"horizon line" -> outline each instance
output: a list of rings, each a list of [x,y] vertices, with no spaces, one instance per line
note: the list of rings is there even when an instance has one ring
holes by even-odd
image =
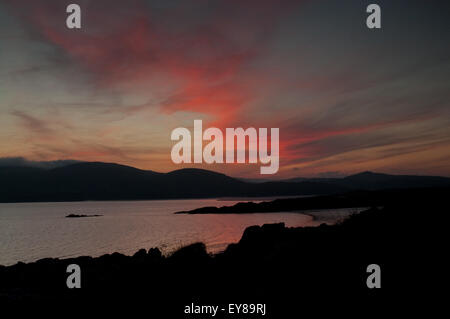
[[[151,172],[161,174],[167,174],[178,171],[190,169],[195,170],[212,172],[217,174],[221,174],[232,178],[244,180],[279,181],[283,181],[295,179],[340,179],[361,174],[368,173],[380,175],[403,176],[414,176],[450,178],[450,176],[440,175],[407,174],[397,174],[368,170],[366,170],[354,173],[344,174],[346,173],[326,176],[325,172],[322,177],[320,174],[312,176],[295,176],[279,178],[274,177],[238,177],[214,170],[194,167],[184,167],[177,169],[166,171],[158,171],[151,169],[146,169],[126,164],[114,162],[96,161],[98,160],[90,161],[71,159],[43,160],[45,161],[30,160],[24,157],[17,156],[15,157],[0,157],[0,168],[15,167],[30,167],[49,170],[62,167],[70,166],[78,164],[89,163],[112,164],[120,166],[132,168],[137,170]],[[17,163],[12,163],[17,160]]]

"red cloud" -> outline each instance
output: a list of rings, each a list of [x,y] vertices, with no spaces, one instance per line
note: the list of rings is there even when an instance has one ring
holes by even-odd
[[[217,121],[223,124],[231,120],[253,98],[244,81],[252,81],[252,75],[243,69],[256,57],[263,46],[264,39],[284,12],[288,12],[291,4],[287,2],[282,5],[277,1],[223,1],[212,4],[205,1],[197,1],[159,8],[153,7],[140,0],[126,1],[79,1],[82,11],[83,26],[81,30],[70,30],[65,27],[65,8],[69,3],[65,1],[19,1],[10,2],[20,14],[24,14],[41,35],[48,41],[62,49],[86,70],[93,74],[99,86],[133,90],[140,92],[151,90],[160,94],[162,110],[166,112],[183,111],[193,111],[214,115]]]

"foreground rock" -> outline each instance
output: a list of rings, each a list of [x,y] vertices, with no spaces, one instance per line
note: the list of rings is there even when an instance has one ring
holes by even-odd
[[[357,305],[375,311],[400,294],[413,293],[418,289],[416,285],[421,275],[433,273],[425,266],[433,264],[433,258],[429,253],[430,249],[439,247],[440,242],[433,237],[422,235],[423,230],[435,228],[437,213],[448,211],[447,199],[450,191],[441,189],[423,196],[413,196],[407,201],[392,202],[381,209],[373,208],[351,217],[338,225],[322,225],[318,227],[288,228],[283,223],[248,227],[239,242],[231,245],[222,253],[214,255],[207,254],[204,244],[198,243],[183,248],[166,257],[157,248],[141,249],[132,256],[126,256],[118,253],[108,254],[97,258],[83,257],[64,259],[44,259],[28,264],[19,263],[9,267],[0,267],[0,303],[14,306],[35,304],[56,307],[93,307],[102,311],[113,311],[118,307],[129,309],[145,309],[149,317],[164,318],[184,318],[183,307],[194,302],[207,304],[250,303],[267,303],[269,318],[288,318],[295,314],[299,316],[308,309],[316,311],[318,316],[333,314],[342,309],[351,310]],[[367,266],[375,263],[382,268],[382,288],[373,290],[367,287]],[[68,289],[66,285],[67,274],[66,269],[69,264],[78,264],[81,269],[81,289]]]

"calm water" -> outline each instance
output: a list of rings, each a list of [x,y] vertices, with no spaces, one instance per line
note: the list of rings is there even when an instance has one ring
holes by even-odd
[[[285,222],[287,226],[314,226],[318,224],[311,216],[295,213],[228,215],[174,215],[176,211],[187,210],[205,206],[216,206],[233,205],[238,201],[221,201],[213,199],[204,200],[178,200],[98,202],[31,203],[0,203],[0,265],[10,265],[20,261],[28,262],[47,257],[73,257],[83,255],[98,256],[106,253],[119,252],[126,254],[132,254],[141,248],[159,247],[162,251],[167,253],[184,245],[200,241],[205,242],[209,251],[214,252],[222,250],[230,243],[238,241],[247,226],[279,222]],[[328,217],[327,223],[349,214],[344,209],[324,212]],[[101,214],[101,217],[78,218],[64,218],[69,213],[82,214]]]

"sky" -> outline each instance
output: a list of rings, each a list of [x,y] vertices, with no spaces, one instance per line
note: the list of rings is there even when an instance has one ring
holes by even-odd
[[[193,128],[194,119],[202,119],[204,127],[280,128],[280,169],[274,178],[305,176],[341,176],[368,170],[393,174],[450,175],[450,5],[448,1],[405,0],[391,1],[292,0],[160,1],[133,0],[127,1],[93,0],[0,0],[0,158],[21,157],[34,161],[78,160],[112,162],[163,172],[186,167],[205,168],[240,177],[259,177],[259,164],[193,164],[175,165],[171,160],[171,131],[178,127]],[[374,30],[366,27],[366,6],[371,3],[378,3],[382,10],[382,29]],[[82,11],[82,29],[66,28],[66,6],[71,3],[79,4]]]

